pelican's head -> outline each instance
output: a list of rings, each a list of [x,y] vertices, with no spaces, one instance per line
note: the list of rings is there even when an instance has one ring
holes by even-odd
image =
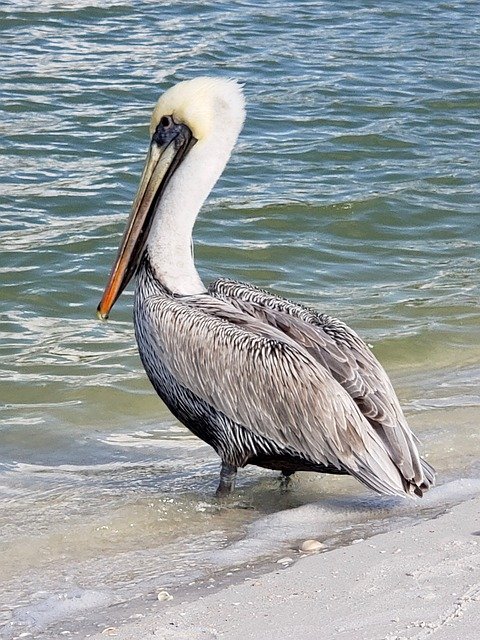
[[[231,130],[237,137],[243,125],[245,114],[244,100],[241,86],[234,80],[209,77],[199,77],[188,81],[181,82],[167,90],[159,99],[153,111],[150,126],[150,136],[154,135],[163,117],[170,117],[176,122],[187,126],[198,143],[207,140],[218,128]]]
[[[243,124],[245,116],[244,100],[241,87],[236,81],[209,77],[201,77],[182,82],[168,89],[159,99],[153,111],[150,126],[151,141],[144,169],[124,235],[107,285],[97,311],[99,317],[106,319],[112,307],[137,270],[144,253],[149,232],[155,215],[167,187],[175,173],[189,155],[194,155],[196,151],[205,148],[213,163],[218,165],[218,175],[214,172],[215,182],[229,156]]]

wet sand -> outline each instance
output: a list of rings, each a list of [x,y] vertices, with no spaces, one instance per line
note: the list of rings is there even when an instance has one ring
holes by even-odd
[[[120,628],[107,628],[93,638],[97,640],[112,637],[122,640],[156,639],[169,640],[276,640],[282,638],[309,640],[407,640],[422,640],[430,637],[434,640],[476,640],[480,635],[480,494],[432,519],[424,519],[330,552],[308,555],[292,565],[264,575],[245,579],[242,584],[232,584],[221,590],[189,602],[176,601],[161,603],[157,613]]]

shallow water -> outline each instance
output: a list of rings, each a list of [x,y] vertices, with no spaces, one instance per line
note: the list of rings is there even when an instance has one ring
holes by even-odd
[[[455,480],[480,477],[478,419],[480,378],[479,297],[480,227],[478,222],[480,69],[478,3],[405,2],[399,11],[387,2],[253,3],[14,1],[0,9],[2,76],[0,235],[1,301],[0,527],[1,620],[9,637],[28,632],[57,637],[60,628],[81,633],[87,622],[76,619],[106,604],[151,601],[158,589],[184,586],[246,559],[233,553],[256,527],[286,530],[281,540],[261,548],[246,545],[252,560],[272,554],[311,532],[334,546],[351,540],[351,526],[373,531],[390,518],[428,516],[431,503],[405,509],[375,496],[348,478],[299,477],[289,495],[280,494],[274,474],[252,468],[241,472],[239,491],[228,507],[219,507],[212,498],[219,468],[214,454],[175,421],[149,387],[136,353],[131,320],[131,292],[122,296],[108,323],[99,323],[94,315],[137,184],[146,147],[150,111],[160,92],[177,81],[208,72],[243,80],[249,108],[246,125],[228,168],[205,207],[195,233],[197,262],[206,282],[221,274],[249,281],[343,318],[366,338],[391,375],[410,422],[443,483],[448,483],[450,503],[470,495]],[[301,505],[312,505],[314,519],[306,519]],[[105,620],[121,618],[112,608]]]

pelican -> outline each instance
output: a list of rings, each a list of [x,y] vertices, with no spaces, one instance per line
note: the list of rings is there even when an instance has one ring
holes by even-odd
[[[233,491],[238,468],[250,464],[281,471],[285,479],[297,470],[350,475],[380,494],[420,496],[434,483],[435,471],[421,456],[387,374],[361,338],[342,321],[248,284],[222,278],[206,287],[198,274],[193,259],[192,229],[201,207],[223,171],[246,119],[242,88],[235,80],[200,77],[171,86],[159,99],[151,117],[149,150],[140,183],[112,271],[97,311],[104,320],[131,279],[135,276],[134,324],[140,357],[153,387],[174,416],[194,434],[213,447],[222,461],[217,495],[223,496]]]

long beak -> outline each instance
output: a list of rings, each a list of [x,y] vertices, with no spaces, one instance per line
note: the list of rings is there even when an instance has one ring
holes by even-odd
[[[188,127],[182,124],[172,124],[166,129],[159,126],[152,139],[138,190],[134,200],[131,213],[108,282],[97,310],[97,316],[101,319],[107,319],[110,311],[118,298],[136,272],[144,254],[146,243],[156,209],[163,193],[171,177],[188,151],[196,141]]]

